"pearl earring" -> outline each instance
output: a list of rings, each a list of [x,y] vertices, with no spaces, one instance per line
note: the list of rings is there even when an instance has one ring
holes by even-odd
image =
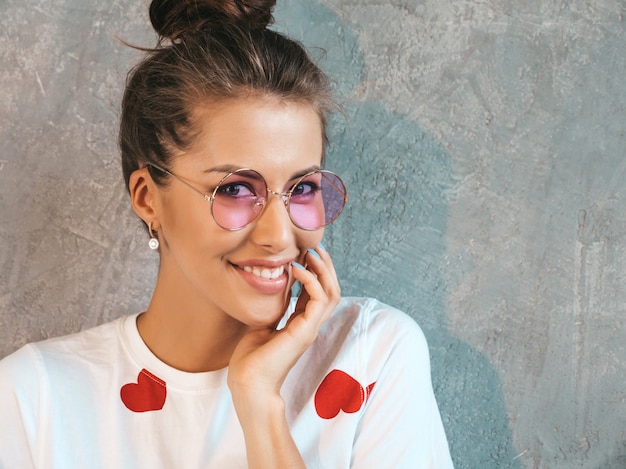
[[[159,241],[151,227],[151,221],[148,225],[150,235],[150,239],[148,245],[151,250],[157,250],[159,247]]]

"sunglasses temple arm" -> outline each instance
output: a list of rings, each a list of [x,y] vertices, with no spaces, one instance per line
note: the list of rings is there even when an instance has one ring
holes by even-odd
[[[206,200],[210,202],[212,201],[213,197],[206,194],[199,190],[189,183],[183,179],[179,177],[167,170],[151,163],[146,163],[146,166],[151,166],[160,171],[174,178],[185,185],[190,188],[195,192],[199,194]]]

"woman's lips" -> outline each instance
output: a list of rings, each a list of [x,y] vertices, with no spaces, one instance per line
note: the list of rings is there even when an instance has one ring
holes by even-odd
[[[264,294],[275,294],[282,293],[287,287],[289,280],[289,273],[288,264],[281,264],[277,266],[253,265],[243,265],[231,264],[243,280],[256,290]]]

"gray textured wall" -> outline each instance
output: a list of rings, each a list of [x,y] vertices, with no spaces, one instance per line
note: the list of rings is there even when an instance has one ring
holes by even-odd
[[[626,261],[626,135],[626,3],[622,0],[569,1],[559,0],[325,0],[279,0],[278,25],[309,45],[326,48],[325,56],[315,49],[345,100],[346,114],[332,121],[330,167],[344,174],[352,195],[343,219],[328,231],[325,243],[334,256],[345,294],[375,296],[410,313],[423,327],[431,345],[434,381],[456,465],[460,468],[626,468],[626,337],[624,316]],[[113,39],[116,35],[142,45],[154,44],[147,20],[147,1],[45,0],[0,0],[0,357],[28,341],[82,329],[144,308],[155,276],[156,258],[147,248],[144,228],[132,216],[121,178],[116,141],[118,106],[126,70],[139,56]]]

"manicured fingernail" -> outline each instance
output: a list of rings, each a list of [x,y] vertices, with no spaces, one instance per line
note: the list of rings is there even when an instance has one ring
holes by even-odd
[[[318,253],[311,248],[309,248],[308,251],[310,253],[315,257],[319,259],[320,259],[320,257]]]
[[[327,251],[327,250],[324,245],[320,242],[318,245],[318,247],[325,251]]]
[[[291,265],[299,269],[304,270],[305,270],[305,267],[297,262],[293,261],[292,260]]]

